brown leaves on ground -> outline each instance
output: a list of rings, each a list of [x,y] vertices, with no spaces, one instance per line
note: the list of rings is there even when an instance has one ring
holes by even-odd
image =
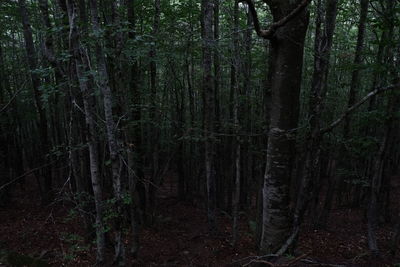
[[[227,214],[219,214],[219,233],[213,237],[209,235],[207,229],[206,214],[204,209],[185,202],[178,202],[174,197],[164,195],[159,200],[159,214],[154,225],[150,228],[143,228],[140,237],[142,246],[139,259],[133,262],[133,266],[240,266],[240,259],[257,255],[250,219],[242,215],[240,229],[240,239],[234,248],[231,244],[231,220]],[[0,250],[14,251],[21,254],[43,259],[54,266],[92,266],[95,261],[95,249],[92,244],[87,244],[83,239],[85,230],[78,218],[71,220],[66,220],[71,207],[61,202],[42,208],[35,189],[28,191],[17,190],[13,197],[13,203],[8,207],[0,209]],[[315,230],[306,225],[300,236],[299,246],[295,256],[286,255],[286,265],[298,257],[300,258],[290,266],[322,266],[326,264],[350,266],[392,266],[396,263],[400,263],[400,256],[394,257],[389,254],[390,239],[393,231],[392,227],[384,224],[377,232],[377,236],[382,253],[382,259],[373,259],[369,257],[365,223],[361,210],[340,209],[333,212],[328,230]],[[112,258],[112,248],[109,248],[110,258]]]

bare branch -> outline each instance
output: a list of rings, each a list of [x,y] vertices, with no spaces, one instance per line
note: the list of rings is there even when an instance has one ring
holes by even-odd
[[[246,2],[249,8],[249,10],[253,18],[253,22],[255,30],[258,36],[259,36],[265,39],[271,39],[275,33],[278,29],[286,24],[297,15],[306,8],[311,1],[312,0],[302,0],[302,2],[286,16],[280,20],[271,24],[266,30],[261,29],[260,24],[255,6],[252,0],[239,0],[239,2]]]
[[[395,84],[384,87],[378,88],[372,91],[365,96],[358,102],[346,110],[340,117],[325,128],[320,130],[320,134],[322,135],[333,130],[336,127],[347,117],[355,110],[372,97],[383,92],[396,89],[400,89],[400,83]]]
[[[6,104],[1,108],[0,113],[5,112],[3,111],[7,110],[8,106],[11,105],[11,104],[20,92],[24,89],[26,82],[27,81],[25,81],[22,86],[18,91],[16,91],[7,104]]]
[[[12,184],[18,180],[30,174],[35,172],[36,171],[51,165],[55,163],[56,161],[56,160],[51,162],[38,167],[30,170],[23,174],[4,184],[0,186],[0,191],[4,189],[8,186]]]

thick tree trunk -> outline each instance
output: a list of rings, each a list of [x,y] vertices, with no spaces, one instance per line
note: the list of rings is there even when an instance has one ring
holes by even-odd
[[[291,164],[294,152],[295,137],[292,130],[297,127],[299,107],[299,97],[302,71],[304,42],[308,24],[308,13],[303,10],[288,22],[277,30],[271,40],[272,49],[271,53],[274,72],[272,76],[272,100],[270,129],[269,134],[266,166],[263,189],[263,210],[262,229],[260,245],[260,250],[264,253],[268,254],[277,252],[285,242],[291,229],[291,219],[289,213],[289,186],[292,169]],[[279,21],[290,13],[298,5],[292,1],[268,1],[271,10],[275,21]]]

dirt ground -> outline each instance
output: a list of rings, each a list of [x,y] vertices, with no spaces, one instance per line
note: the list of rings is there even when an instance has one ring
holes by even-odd
[[[206,216],[205,210],[187,203],[178,201],[164,192],[159,200],[158,210],[160,214],[153,228],[143,228],[141,234],[141,248],[139,260],[133,261],[132,266],[244,266],[255,259],[256,251],[251,224],[251,220],[243,215],[241,219],[240,230],[240,239],[234,248],[231,244],[231,220],[227,214],[219,214],[219,233],[215,236],[210,236],[207,231]],[[13,202],[9,207],[0,207],[0,251],[12,251],[22,255],[28,255],[34,258],[40,258],[53,266],[93,266],[95,261],[95,250],[93,246],[85,244],[83,237],[85,232],[81,222],[77,216],[70,219],[70,206],[64,202],[58,202],[44,208],[40,204],[36,189],[32,186],[24,191],[17,189],[13,195]],[[289,255],[283,261],[289,266],[400,266],[400,250],[395,257],[389,253],[390,240],[394,229],[389,225],[382,225],[377,233],[378,243],[382,253],[382,258],[374,260],[370,258],[368,251],[366,224],[363,220],[362,211],[354,209],[343,208],[334,210],[327,230],[315,230],[306,225],[302,230],[296,255]],[[0,252],[0,267],[5,265],[4,255],[2,261]],[[109,251],[109,263],[112,259],[112,247]],[[393,201],[398,203],[399,194],[393,194],[397,197]]]

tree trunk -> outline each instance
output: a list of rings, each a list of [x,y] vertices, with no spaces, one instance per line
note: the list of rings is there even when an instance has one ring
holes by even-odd
[[[67,7],[70,26],[70,32],[69,39],[70,47],[73,57],[75,69],[70,71],[76,71],[76,75],[83,98],[84,110],[88,130],[87,135],[88,135],[87,140],[89,148],[90,172],[94,197],[96,213],[96,232],[97,256],[96,260],[98,264],[103,264],[105,259],[105,229],[103,219],[103,206],[101,182],[99,172],[99,163],[98,142],[97,137],[98,131],[96,126],[95,111],[96,113],[95,107],[94,88],[89,84],[85,74],[89,69],[86,55],[82,53],[84,51],[80,43],[80,33],[77,27],[78,10],[76,1],[69,1]],[[75,77],[75,74],[70,74],[70,77]]]
[[[232,157],[234,165],[233,169],[235,170],[233,177],[234,185],[232,200],[232,214],[233,220],[232,233],[232,242],[234,246],[237,242],[238,236],[239,210],[240,203],[241,169],[241,149],[239,131],[240,127],[239,116],[239,106],[240,98],[239,81],[238,76],[240,72],[240,63],[239,40],[239,2],[235,0],[234,13],[234,24],[233,31],[234,29],[233,40],[233,51],[234,57],[232,66],[233,68],[233,73],[230,75],[235,75],[232,80],[233,92],[234,97],[233,101],[234,103],[233,112],[233,116],[235,131],[236,136],[233,142],[233,155]]]
[[[397,248],[400,241],[400,213],[399,211],[398,218],[398,222],[395,229],[395,234],[394,234],[391,246],[391,252],[394,256],[397,250],[398,252]]]
[[[260,248],[261,252],[268,254],[277,252],[285,242],[291,229],[291,221],[289,213],[289,186],[292,169],[291,165],[294,152],[295,136],[291,131],[298,126],[299,98],[302,71],[304,42],[308,24],[308,13],[302,9],[297,15],[292,18],[285,24],[277,29],[271,40],[272,49],[271,54],[272,58],[271,63],[275,71],[272,75],[272,98],[271,117],[267,153],[267,158],[263,189],[263,212]],[[296,8],[297,4],[292,1],[267,1],[273,14],[274,22],[281,20]]]
[[[127,93],[131,98],[126,101],[126,110],[129,115],[129,118],[134,122],[129,128],[128,126],[125,135],[126,141],[129,145],[128,162],[128,170],[129,188],[131,200],[130,212],[132,237],[132,242],[131,253],[134,258],[138,256],[140,245],[140,235],[139,222],[143,221],[143,214],[146,210],[146,196],[144,182],[144,175],[142,165],[142,149],[141,126],[141,98],[139,90],[138,63],[136,59],[128,67],[128,85],[126,89]],[[127,13],[127,17],[129,24],[129,28],[128,39],[135,40],[136,36],[136,20],[135,5],[136,1],[126,0]]]
[[[151,164],[152,168],[151,179],[152,183],[149,183],[149,210],[148,215],[150,219],[150,223],[152,224],[154,220],[156,205],[156,199],[157,187],[160,183],[159,179],[159,143],[158,145],[159,131],[157,120],[158,116],[156,116],[157,102],[157,53],[156,47],[159,30],[160,18],[161,11],[160,8],[160,0],[154,0],[154,9],[155,11],[153,24],[152,35],[154,39],[154,44],[151,46],[150,55],[151,60],[150,65],[150,110],[150,115],[149,113],[151,128],[151,135],[150,139],[152,140],[151,145]]]
[[[99,39],[96,43],[96,48],[97,68],[99,73],[97,83],[102,92],[107,133],[107,140],[109,149],[112,173],[112,180],[114,192],[116,213],[117,213],[115,220],[115,261],[119,266],[123,266],[125,263],[125,250],[122,233],[122,200],[123,196],[120,173],[121,156],[117,136],[117,127],[113,117],[113,98],[109,83],[108,73],[107,71],[101,33],[102,31],[100,24],[97,4],[97,0],[90,0],[90,6],[92,18],[92,26],[94,35]]]
[[[365,32],[368,12],[369,0],[360,0],[360,17],[358,25],[358,32],[357,41],[354,60],[353,62],[356,69],[352,73],[350,88],[349,95],[348,104],[347,106],[348,108],[354,105],[356,98],[357,88],[361,85],[359,84],[360,76],[360,66],[363,62],[362,58],[362,54],[364,46]],[[343,135],[344,139],[348,138],[350,131],[350,127],[351,121],[349,115],[345,120],[344,125],[344,130]]]
[[[369,0],[360,0],[360,17],[358,27],[358,33],[356,49],[355,53],[354,64],[358,67],[352,73],[351,85],[350,87],[348,103],[348,108],[354,105],[356,98],[356,91],[359,86],[359,74],[360,72],[359,65],[362,64],[362,55],[364,43],[365,29],[366,25],[366,21],[368,13],[368,8]],[[328,221],[331,208],[332,208],[333,196],[337,185],[338,179],[340,179],[336,173],[336,164],[335,164],[332,171],[333,175],[329,177],[330,180],[328,188],[328,192],[324,202],[324,205],[319,215],[317,223],[318,227],[325,228]],[[348,138],[350,133],[350,117],[348,116],[345,120],[344,124],[344,128],[343,137],[345,141]],[[346,153],[344,146],[340,149],[341,153]]]
[[[214,143],[215,103],[214,78],[212,72],[213,33],[213,11],[214,9],[213,0],[202,0],[203,10],[203,79],[204,101],[204,122],[205,144],[205,166],[207,190],[207,213],[209,229],[213,233],[216,229],[216,188],[215,165],[215,141]]]
[[[29,16],[26,6],[26,0],[18,0],[22,21],[23,30],[26,50],[29,68],[31,72],[31,79],[34,96],[35,103],[36,107],[39,117],[39,128],[40,142],[42,158],[44,165],[47,165],[48,163],[46,156],[49,151],[48,128],[46,113],[45,109],[41,101],[42,94],[40,90],[40,77],[34,72],[38,67],[36,50],[35,50]],[[52,180],[50,168],[49,166],[46,166],[40,175],[43,176],[44,182],[43,192],[42,199],[43,204],[49,204],[53,198],[52,193]]]
[[[322,5],[320,0],[318,3],[318,12],[316,20],[314,71],[312,81],[311,95],[309,101],[309,106],[310,130],[308,138],[306,142],[306,153],[304,170],[302,182],[298,196],[295,214],[295,227],[302,223],[303,217],[309,203],[313,197],[316,199],[319,193],[318,182],[320,174],[320,167],[321,147],[322,137],[320,132],[321,126],[321,118],[324,105],[324,100],[327,89],[330,55],[336,19],[338,0],[327,0],[325,14],[322,14]],[[324,27],[322,29],[322,23]]]
[[[368,205],[367,217],[368,221],[367,227],[368,229],[368,243],[370,251],[373,256],[379,256],[379,251],[376,238],[375,231],[378,225],[379,219],[379,212],[378,201],[380,197],[380,191],[382,183],[382,178],[383,168],[385,164],[385,160],[387,152],[389,139],[391,135],[393,129],[393,125],[394,115],[398,106],[400,97],[396,96],[392,96],[389,101],[387,113],[387,120],[385,124],[385,130],[382,142],[381,142],[379,150],[375,158],[375,161],[373,167],[373,175],[370,186],[370,197]]]

